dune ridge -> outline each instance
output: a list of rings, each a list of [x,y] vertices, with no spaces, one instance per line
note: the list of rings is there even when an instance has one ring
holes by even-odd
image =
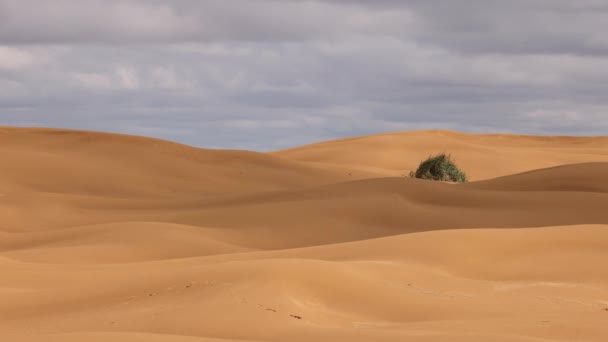
[[[394,176],[405,175],[408,171],[416,168],[419,162],[434,153],[445,152],[452,153],[457,162],[467,173],[473,181],[510,175],[531,170],[567,164],[608,161],[608,136],[586,137],[558,136],[538,136],[495,134],[468,134],[444,130],[398,132],[333,140],[274,152],[271,154],[297,160],[346,167],[361,170],[369,170],[385,176]]]
[[[543,137],[504,135],[474,135],[448,131],[410,131],[338,140],[267,153],[202,149],[156,139],[105,133],[53,129],[0,127],[0,216],[0,339],[10,341],[505,341],[605,341],[608,337],[608,273],[603,266],[608,260],[608,137]],[[444,150],[452,153],[474,182],[456,185],[406,178],[402,176],[428,154]]]

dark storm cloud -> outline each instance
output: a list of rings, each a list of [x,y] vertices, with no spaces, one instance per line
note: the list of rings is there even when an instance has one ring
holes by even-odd
[[[608,130],[608,100],[605,96],[608,73],[608,5],[603,1],[522,0],[416,1],[370,1],[178,0],[172,1],[58,0],[52,1],[0,0],[0,124],[51,126],[105,130],[156,136],[202,146],[274,149],[334,137],[404,129],[449,128],[473,132],[490,131],[553,134],[606,134]]]

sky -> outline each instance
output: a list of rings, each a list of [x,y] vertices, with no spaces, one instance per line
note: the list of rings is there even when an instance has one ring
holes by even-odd
[[[394,131],[421,129],[450,129],[468,132],[561,135],[608,135],[608,0],[317,0],[0,0],[0,125],[75,128],[151,136],[207,148],[232,148],[268,151],[334,138]]]

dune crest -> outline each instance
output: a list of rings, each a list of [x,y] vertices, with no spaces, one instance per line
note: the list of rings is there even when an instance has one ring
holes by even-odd
[[[0,216],[0,339],[8,341],[399,341],[605,341],[608,337],[608,272],[604,270],[608,252],[608,137],[542,137],[503,135],[473,135],[447,131],[413,131],[343,139],[268,153],[202,149],[150,138],[71,130],[0,127]],[[401,177],[431,152],[449,151],[474,182],[455,185]]]
[[[324,165],[326,164],[373,172],[386,176],[396,176],[403,175],[417,167],[419,162],[432,154],[443,152],[451,153],[462,168],[473,181],[498,177],[531,170],[569,164],[592,162],[608,162],[608,136],[588,137],[507,135],[503,134],[467,134],[458,132],[441,130],[411,131],[390,133],[334,140],[274,152],[273,155]]]

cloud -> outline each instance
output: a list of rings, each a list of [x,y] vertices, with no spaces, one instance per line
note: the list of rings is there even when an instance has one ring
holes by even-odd
[[[408,9],[368,11],[364,8],[314,1],[234,0],[230,1],[206,0],[147,1],[91,0],[58,0],[51,2],[41,2],[34,0],[1,0],[0,5],[0,41],[17,44],[22,43],[149,43],[202,42],[231,40],[236,41],[271,41],[304,40],[331,36],[336,37],[354,32],[363,33],[389,33],[415,25],[415,17]]]
[[[5,46],[0,46],[0,70],[16,70],[24,68],[30,65],[34,62],[34,56],[26,51],[16,48]]]
[[[60,0],[49,2],[42,2],[31,0],[2,0],[0,4],[0,40],[9,43],[58,43],[75,42],[84,43],[89,42],[131,40],[166,39],[174,35],[187,33],[191,24],[186,17],[179,16],[171,6],[142,1],[128,1]]]
[[[79,72],[75,72],[70,75],[74,78],[74,80],[83,86],[89,88],[106,89],[111,88],[113,83],[111,79],[105,75],[96,73]]]
[[[604,1],[529,0],[499,1],[463,0],[445,1],[387,0],[369,1],[179,0],[60,0],[49,2],[26,0],[0,0],[0,123],[10,125],[30,125],[81,128],[147,134],[201,146],[270,150],[323,139],[403,129],[444,128],[476,132],[488,131],[549,134],[606,134],[608,130],[608,101],[604,92],[608,81],[608,50],[605,34],[608,29],[608,7]]]

